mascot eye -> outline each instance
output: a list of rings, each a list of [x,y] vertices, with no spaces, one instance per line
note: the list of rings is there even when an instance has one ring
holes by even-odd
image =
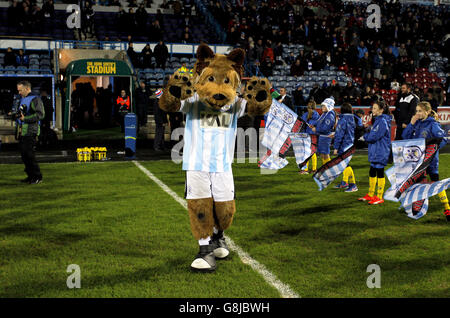
[[[224,81],[225,85],[226,84],[230,83],[230,80],[227,76]]]
[[[211,75],[208,79],[208,81],[213,82],[214,81],[214,77],[212,76]]]

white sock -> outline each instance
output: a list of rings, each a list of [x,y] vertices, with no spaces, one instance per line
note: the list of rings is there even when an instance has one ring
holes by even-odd
[[[213,233],[216,234],[218,234],[219,230],[218,232],[218,228],[217,230],[215,226],[213,229]]]
[[[204,239],[201,239],[198,241],[200,246],[209,245],[210,241],[210,237],[208,237]]]

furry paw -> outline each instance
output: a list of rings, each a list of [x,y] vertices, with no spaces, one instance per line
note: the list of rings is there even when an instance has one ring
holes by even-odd
[[[160,99],[159,106],[164,110],[170,112],[174,112],[178,111],[181,105],[180,101],[188,98],[192,96],[194,92],[193,84],[191,80],[193,78],[188,74],[176,71],[170,78],[166,86],[163,91],[163,94]]]
[[[272,86],[270,82],[267,78],[263,78],[251,77],[247,82],[243,97],[247,100],[247,111],[250,116],[263,115],[268,111],[272,103],[272,97],[270,93],[270,90]]]

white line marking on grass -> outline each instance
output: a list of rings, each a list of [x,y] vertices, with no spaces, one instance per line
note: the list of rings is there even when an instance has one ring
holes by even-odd
[[[296,293],[286,284],[282,282],[262,264],[254,259],[246,252],[242,248],[235,244],[233,240],[227,236],[224,236],[230,249],[238,254],[242,262],[243,263],[250,266],[254,270],[262,276],[267,283],[276,289],[280,294],[282,298],[300,298],[300,296]],[[187,210],[187,204],[186,200],[180,197],[165,184],[148,170],[144,167],[138,162],[133,160],[133,162],[138,168],[161,188],[172,197],[179,203]]]

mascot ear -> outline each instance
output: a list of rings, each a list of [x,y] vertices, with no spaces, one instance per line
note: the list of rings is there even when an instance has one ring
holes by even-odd
[[[204,68],[205,68],[210,64],[204,60],[214,58],[215,54],[209,46],[205,44],[200,44],[197,50],[197,61],[194,68],[196,74],[200,75]]]
[[[233,62],[234,62],[233,67],[239,76],[240,79],[243,76],[244,72],[243,65],[245,58],[245,52],[242,48],[237,48],[230,52],[226,57]]]
[[[197,50],[197,59],[201,61],[202,61],[208,58],[212,58],[216,55],[215,54],[209,46],[205,44],[200,44]]]
[[[243,49],[239,48],[237,48],[230,52],[227,56],[228,59],[232,61],[237,65],[243,65],[245,58],[245,52]]]

